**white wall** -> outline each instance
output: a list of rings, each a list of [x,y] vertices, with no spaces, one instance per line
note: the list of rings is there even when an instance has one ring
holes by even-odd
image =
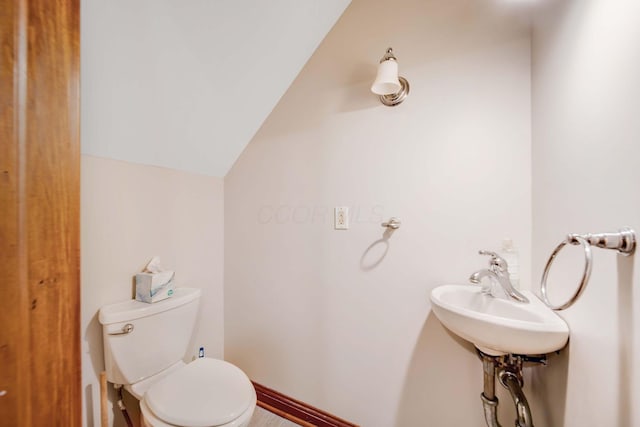
[[[625,225],[640,230],[640,199],[638,195],[640,146],[640,4],[636,1],[568,0],[561,2],[548,2],[535,19],[533,46],[533,250],[534,278],[539,279],[547,258],[566,233],[614,231]],[[609,251],[594,249],[594,263],[591,281],[579,301],[561,314],[572,328],[569,348],[559,362],[565,367],[551,372],[541,371],[533,389],[553,410],[547,414],[537,414],[548,426],[585,427],[607,426],[628,427],[640,425],[640,370],[637,365],[640,355],[640,314],[640,293],[633,289],[640,282],[637,257],[626,258]],[[580,250],[572,247],[566,251],[554,266],[549,286],[558,302],[576,287],[583,261],[579,257]]]
[[[517,6],[478,0],[435,1],[407,0],[396,2],[355,0],[339,20],[225,179],[225,358],[238,365],[256,381],[367,427],[482,425],[482,368],[471,347],[448,334],[430,312],[429,293],[433,287],[449,282],[466,282],[469,274],[488,262],[477,254],[478,249],[498,249],[503,237],[512,237],[521,250],[522,278],[530,277],[531,206],[530,51],[529,24]],[[411,95],[402,105],[393,108],[383,107],[369,89],[380,57],[388,46],[393,46],[402,73],[411,83]],[[347,231],[332,230],[333,206],[350,206],[352,227]],[[385,239],[380,222],[397,215],[403,223],[401,228]]]
[[[223,177],[323,38],[348,4],[350,0],[183,0],[81,0],[83,107],[91,114],[83,114],[82,153],[91,155]]]
[[[208,356],[221,358],[223,354],[223,183],[222,179],[150,166],[139,165],[84,155],[82,159],[81,192],[82,284],[82,351],[84,427],[99,426],[99,374],[104,368],[102,333],[97,314],[102,305],[133,298],[133,277],[153,255],[159,255],[164,265],[176,271],[176,285],[202,288],[203,293],[200,305],[198,328],[186,359],[196,356],[199,345],[205,346]],[[123,419],[116,407],[116,426],[123,425]],[[137,402],[133,401],[129,405],[134,415],[137,411]]]

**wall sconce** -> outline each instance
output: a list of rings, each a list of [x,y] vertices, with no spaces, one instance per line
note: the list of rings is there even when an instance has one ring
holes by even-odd
[[[380,61],[375,81],[371,87],[371,91],[375,94],[379,95],[380,101],[387,106],[394,106],[400,104],[407,96],[409,92],[409,83],[405,78],[398,76],[398,65],[396,57],[393,54],[392,48],[390,46]]]

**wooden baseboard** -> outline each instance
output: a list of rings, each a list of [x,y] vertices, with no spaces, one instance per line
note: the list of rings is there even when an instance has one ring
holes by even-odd
[[[254,382],[253,383],[256,393],[259,406],[284,418],[296,423],[304,427],[360,427],[355,424],[351,423],[319,409],[313,407],[305,403],[284,395],[276,391]]]

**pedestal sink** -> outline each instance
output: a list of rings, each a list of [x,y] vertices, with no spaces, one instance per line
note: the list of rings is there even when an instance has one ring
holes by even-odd
[[[521,291],[531,302],[525,303],[499,298],[483,293],[480,286],[449,284],[435,288],[431,293],[432,310],[443,325],[453,333],[472,343],[485,354],[497,356],[505,354],[536,355],[546,354],[561,349],[566,345],[569,335],[568,325],[553,311],[549,308],[534,294],[528,291]]]

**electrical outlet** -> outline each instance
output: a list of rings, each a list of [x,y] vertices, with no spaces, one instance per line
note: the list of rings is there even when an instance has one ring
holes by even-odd
[[[337,230],[346,230],[349,228],[348,207],[335,207],[334,212],[334,228]]]

